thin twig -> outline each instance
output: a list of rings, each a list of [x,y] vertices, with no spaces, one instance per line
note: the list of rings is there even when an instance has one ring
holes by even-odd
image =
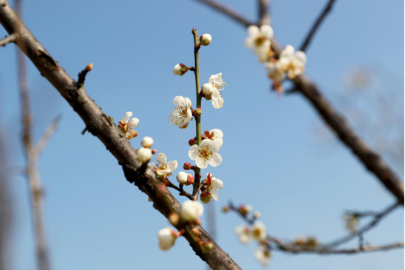
[[[41,155],[41,154],[45,148],[47,143],[55,131],[59,123],[61,117],[59,114],[52,122],[51,124],[44,133],[41,137],[37,143],[35,147],[36,153],[37,155]]]
[[[335,0],[329,0],[328,4],[326,5],[324,9],[321,13],[309,32],[306,37],[300,48],[301,51],[305,51],[309,45],[318,29],[328,14],[332,9],[332,7],[335,2]]]
[[[258,0],[258,20],[260,25],[268,25],[271,23],[268,9],[269,9],[269,4],[270,0]]]
[[[0,47],[3,46],[7,45],[7,44],[15,42],[17,39],[17,35],[14,33],[0,40]]]
[[[375,216],[373,220],[360,229],[356,231],[356,233],[348,235],[333,241],[327,244],[322,245],[328,248],[333,248],[349,241],[360,235],[362,235],[374,227],[386,216],[399,206],[400,205],[396,202],[385,209],[376,215]]]
[[[168,188],[169,187],[170,187],[178,191],[179,191],[181,196],[185,196],[191,200],[194,200],[194,197],[183,189],[183,187],[179,187],[174,184],[169,180],[167,180],[169,184]]]

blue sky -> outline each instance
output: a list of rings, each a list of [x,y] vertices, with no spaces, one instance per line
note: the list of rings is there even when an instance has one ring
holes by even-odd
[[[219,128],[224,131],[223,164],[208,170],[225,183],[219,194],[221,201],[213,202],[217,211],[230,200],[236,203],[248,203],[262,212],[262,220],[267,226],[269,233],[283,239],[305,234],[316,235],[320,240],[328,241],[345,234],[341,216],[345,210],[381,210],[395,200],[341,143],[323,143],[314,132],[314,127],[323,125],[316,113],[303,98],[297,95],[279,97],[270,90],[265,70],[249,49],[244,48],[246,30],[221,15],[193,1],[45,1],[24,1],[24,21],[37,38],[73,78],[90,62],[95,66],[85,82],[87,91],[106,113],[117,120],[130,110],[140,121],[138,129],[139,137],[130,142],[137,149],[143,136],[153,136],[157,149],[181,164],[188,161],[188,140],[195,136],[193,126],[182,131],[168,122],[173,96],[180,95],[195,99],[194,79],[191,73],[181,77],[172,75],[172,67],[179,62],[193,65],[193,44],[191,29],[195,26],[201,33],[210,33],[213,38],[211,45],[202,49],[200,55],[201,80],[206,82],[210,75],[221,72],[229,85],[224,92],[225,106],[218,111],[208,102],[203,102],[203,129]],[[40,160],[40,169],[45,191],[46,222],[54,269],[160,269],[169,265],[171,269],[205,269],[204,263],[195,256],[184,239],[179,239],[172,250],[165,252],[158,250],[157,231],[170,225],[152,206],[146,195],[127,183],[117,162],[97,139],[88,134],[82,137],[83,122],[30,63],[28,72],[34,113],[36,139],[58,113],[62,115],[61,124]],[[379,77],[403,100],[403,32],[403,1],[338,1],[331,14],[323,25],[307,52],[307,73],[330,99],[342,88],[342,75],[352,66],[376,66],[401,79],[393,88],[391,82]],[[352,270],[403,269],[403,249],[394,251],[350,256],[291,255],[275,252],[269,269],[341,269]],[[7,135],[9,166],[23,164],[19,136],[20,103],[17,88],[15,48],[9,45],[0,49],[0,79],[1,123]],[[271,9],[274,31],[281,44],[299,45],[326,1],[273,0]],[[27,184],[24,178],[14,175],[10,180],[16,214],[12,236],[12,270],[35,269],[34,245]],[[218,213],[217,218],[218,242],[243,269],[262,269],[253,256],[255,245],[243,246],[237,242],[233,227],[243,223],[236,215]],[[373,244],[385,244],[403,239],[403,209],[398,209],[366,236],[366,240]],[[246,17],[253,19],[256,15],[255,1],[231,0],[222,1],[231,5]],[[4,29],[0,28],[0,36],[6,35]],[[347,246],[357,245],[356,240]],[[370,114],[375,109],[368,106]]]

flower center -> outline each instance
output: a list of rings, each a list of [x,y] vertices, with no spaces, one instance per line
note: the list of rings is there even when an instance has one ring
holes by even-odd
[[[199,152],[199,156],[205,159],[209,159],[209,158],[212,154],[212,152],[208,150],[208,147],[201,147],[200,151]]]
[[[255,40],[254,43],[256,46],[257,47],[261,46],[267,39],[266,37],[261,34],[259,34]]]

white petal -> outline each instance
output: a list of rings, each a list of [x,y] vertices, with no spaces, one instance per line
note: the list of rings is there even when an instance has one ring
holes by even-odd
[[[131,128],[136,127],[138,126],[139,120],[138,118],[132,118],[129,123],[129,127]]]
[[[167,160],[166,156],[164,155],[166,154],[161,153],[157,155],[156,160],[159,164],[166,164]]]
[[[218,138],[220,139],[223,138],[223,132],[221,130],[217,129],[213,129],[209,131],[212,133],[214,133],[214,137],[215,139]]]
[[[185,106],[186,104],[188,108],[191,108],[192,104],[191,100],[188,98],[184,98]]]
[[[172,172],[177,168],[178,164],[178,162],[176,161],[171,161],[167,163],[167,165],[170,171]]]
[[[220,149],[223,145],[223,139],[214,139],[214,142],[219,145]]]
[[[196,162],[196,164],[199,168],[204,169],[208,167],[208,160],[204,158],[199,157],[201,156],[196,156],[195,160]]]
[[[209,159],[209,164],[214,167],[215,167],[219,166],[222,162],[222,158],[220,154],[216,153],[217,154],[214,154],[212,158]]]
[[[216,191],[217,190],[211,190],[210,193],[213,199],[217,201],[219,201],[219,197]]]
[[[246,234],[241,234],[239,237],[239,241],[243,244],[248,244],[250,240],[250,237]]]
[[[252,36],[256,36],[258,35],[260,31],[258,27],[256,25],[252,25],[248,27],[247,30],[249,35]]]
[[[282,50],[281,54],[282,56],[285,55],[290,55],[294,54],[295,49],[294,48],[293,46],[289,45],[288,45]]]
[[[305,53],[301,51],[297,51],[295,55],[296,59],[301,63],[304,65],[305,64],[307,60],[306,55]]]
[[[201,142],[199,147],[210,147],[212,143],[213,142],[209,139],[203,139],[205,140],[201,140],[203,141]]]
[[[222,108],[224,101],[218,90],[214,88],[214,90],[212,94],[212,101],[213,107],[217,109]]]
[[[245,46],[248,48],[252,48],[254,44],[254,39],[250,37],[249,37],[245,39]]]
[[[267,38],[271,39],[273,36],[273,30],[271,26],[269,25],[262,25],[260,29],[262,34]]]
[[[173,100],[173,104],[178,107],[184,105],[185,103],[185,101],[183,97],[181,96],[176,96]]]
[[[124,122],[128,122],[129,118],[133,115],[133,113],[129,111],[127,112],[126,112],[124,120],[126,121]]]
[[[163,169],[159,169],[159,167],[156,171],[157,174],[163,176],[171,173],[171,170],[169,168]]]
[[[242,225],[238,226],[235,228],[235,233],[239,235],[240,234],[244,233],[245,231],[246,226]]]
[[[193,145],[189,150],[188,154],[190,159],[193,160],[195,160],[199,152],[199,148],[198,145]]]
[[[217,75],[211,75],[209,79],[209,83],[211,83],[217,79]]]
[[[207,140],[210,141],[206,143],[208,144],[204,144],[208,146],[208,150],[214,153],[217,153],[220,149],[219,145],[213,141],[211,140]]]
[[[212,178],[213,180],[213,184],[212,186],[214,190],[221,190],[223,187],[223,181],[214,177]]]

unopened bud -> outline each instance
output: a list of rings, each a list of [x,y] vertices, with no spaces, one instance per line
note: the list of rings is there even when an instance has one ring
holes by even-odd
[[[152,154],[155,154],[159,151],[157,149],[152,149]]]
[[[202,109],[200,108],[198,108],[194,111],[196,116],[197,114],[198,116],[202,114]]]
[[[152,147],[154,142],[152,138],[150,137],[144,137],[141,143],[143,147],[147,148],[151,148]]]
[[[207,130],[205,131],[204,132],[204,136],[208,138],[211,137],[211,132]]]
[[[205,83],[204,85],[203,83],[202,90],[203,94],[206,95],[211,95],[213,91],[213,88],[211,83]]]
[[[188,186],[189,185],[194,184],[194,178],[191,174],[187,174],[187,181],[186,185]]]
[[[168,218],[170,222],[173,226],[177,226],[179,222],[179,215],[175,213],[170,213]]]
[[[93,64],[91,63],[87,65],[86,68],[87,71],[91,71],[93,67]]]
[[[146,163],[150,160],[152,156],[152,152],[151,149],[142,147],[141,148],[137,150],[137,156],[138,160],[142,162],[142,163]]]
[[[200,234],[200,232],[198,228],[194,228],[190,231],[192,231],[194,235],[199,236]]]
[[[189,140],[189,145],[192,146],[196,144],[197,142],[195,138]]]
[[[176,75],[183,76],[189,69],[188,67],[181,63],[176,65],[175,65],[173,69],[173,74]]]
[[[206,204],[210,202],[212,198],[212,195],[208,192],[202,192],[200,196],[200,199],[202,203]]]
[[[257,219],[260,218],[261,214],[259,211],[256,211],[253,216],[256,220]]]
[[[177,176],[177,178],[176,176],[178,182],[181,184],[186,184],[186,186],[188,181],[188,177],[187,173],[186,173],[182,171],[180,171]]]
[[[183,169],[186,170],[190,170],[192,166],[190,163],[186,162],[185,164],[184,162]]]
[[[200,38],[200,44],[204,46],[205,46],[209,45],[212,40],[212,38],[210,34],[203,34]]]
[[[212,242],[207,241],[207,242],[204,243],[204,248],[207,250],[211,250],[214,246]]]

